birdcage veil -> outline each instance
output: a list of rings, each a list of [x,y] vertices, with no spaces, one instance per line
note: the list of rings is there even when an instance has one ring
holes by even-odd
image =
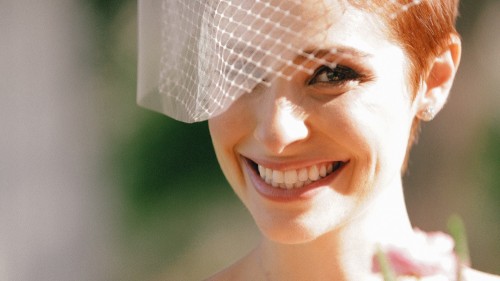
[[[142,106],[163,113],[175,119],[185,122],[198,122],[214,117],[223,112],[243,94],[250,93],[257,87],[268,87],[272,80],[278,77],[289,80],[298,72],[312,73],[318,64],[334,67],[344,54],[327,46],[317,46],[318,38],[325,35],[334,13],[342,10],[347,1],[358,2],[354,0],[336,0],[334,10],[330,0],[308,0],[308,6],[315,9],[305,9],[301,0],[155,0],[139,0],[139,24],[138,103]],[[412,0],[400,5],[401,12],[423,0]],[[393,5],[398,0],[391,0]]]

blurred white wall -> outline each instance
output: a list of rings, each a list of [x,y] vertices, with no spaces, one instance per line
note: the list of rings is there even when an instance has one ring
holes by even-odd
[[[58,0],[46,1],[19,0],[11,1],[1,0],[0,5],[0,280],[106,280],[111,252],[109,223],[111,214],[109,190],[101,181],[99,157],[102,146],[95,92],[92,88],[89,57],[91,51],[88,39],[91,34],[85,27],[85,21],[88,14],[79,5],[81,1]]]

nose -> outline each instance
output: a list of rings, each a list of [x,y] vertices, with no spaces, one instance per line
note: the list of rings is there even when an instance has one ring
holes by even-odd
[[[299,110],[297,106],[288,101],[285,96],[282,96],[277,98],[273,98],[272,101],[265,104],[260,108],[260,118],[254,132],[254,136],[260,143],[264,145],[269,152],[276,154],[281,154],[286,148],[307,138],[309,134],[309,129],[305,122],[306,118],[305,114]]]

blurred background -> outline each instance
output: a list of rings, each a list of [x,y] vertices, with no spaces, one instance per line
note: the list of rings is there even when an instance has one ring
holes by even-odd
[[[257,243],[259,234],[250,217],[233,194],[219,170],[211,146],[206,123],[186,125],[137,107],[135,103],[136,73],[136,0],[54,0],[50,1],[0,0],[0,280],[201,280],[242,256]],[[446,230],[446,220],[453,214],[459,214],[466,222],[473,265],[478,269],[500,275],[500,109],[500,52],[500,2],[496,0],[462,0],[459,30],[464,39],[462,64],[448,105],[435,121],[426,124],[419,142],[412,154],[409,173],[404,178],[409,211],[413,224],[427,231]]]

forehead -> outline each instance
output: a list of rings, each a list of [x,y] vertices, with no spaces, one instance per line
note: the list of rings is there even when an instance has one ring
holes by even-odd
[[[352,7],[346,0],[304,0],[300,1],[264,0],[253,1],[237,0],[228,1],[214,0],[210,4],[211,15],[206,22],[213,30],[214,38],[220,45],[233,49],[254,47],[258,49],[263,49],[271,52],[313,49],[326,49],[333,43],[341,44],[347,39],[356,35],[376,35],[381,38],[381,20],[376,16]]]
[[[198,72],[204,74],[199,76],[199,84],[208,97],[217,96],[217,92],[234,100],[244,93],[249,93],[259,84],[269,86],[275,78],[279,77],[289,81],[301,73],[312,75],[321,64],[332,67],[346,60],[361,62],[367,62],[383,51],[390,43],[384,34],[380,18],[357,8],[345,2],[349,0],[260,0],[254,1],[232,0],[212,0],[203,14],[201,34],[199,43]],[[215,101],[222,104],[224,101]]]

